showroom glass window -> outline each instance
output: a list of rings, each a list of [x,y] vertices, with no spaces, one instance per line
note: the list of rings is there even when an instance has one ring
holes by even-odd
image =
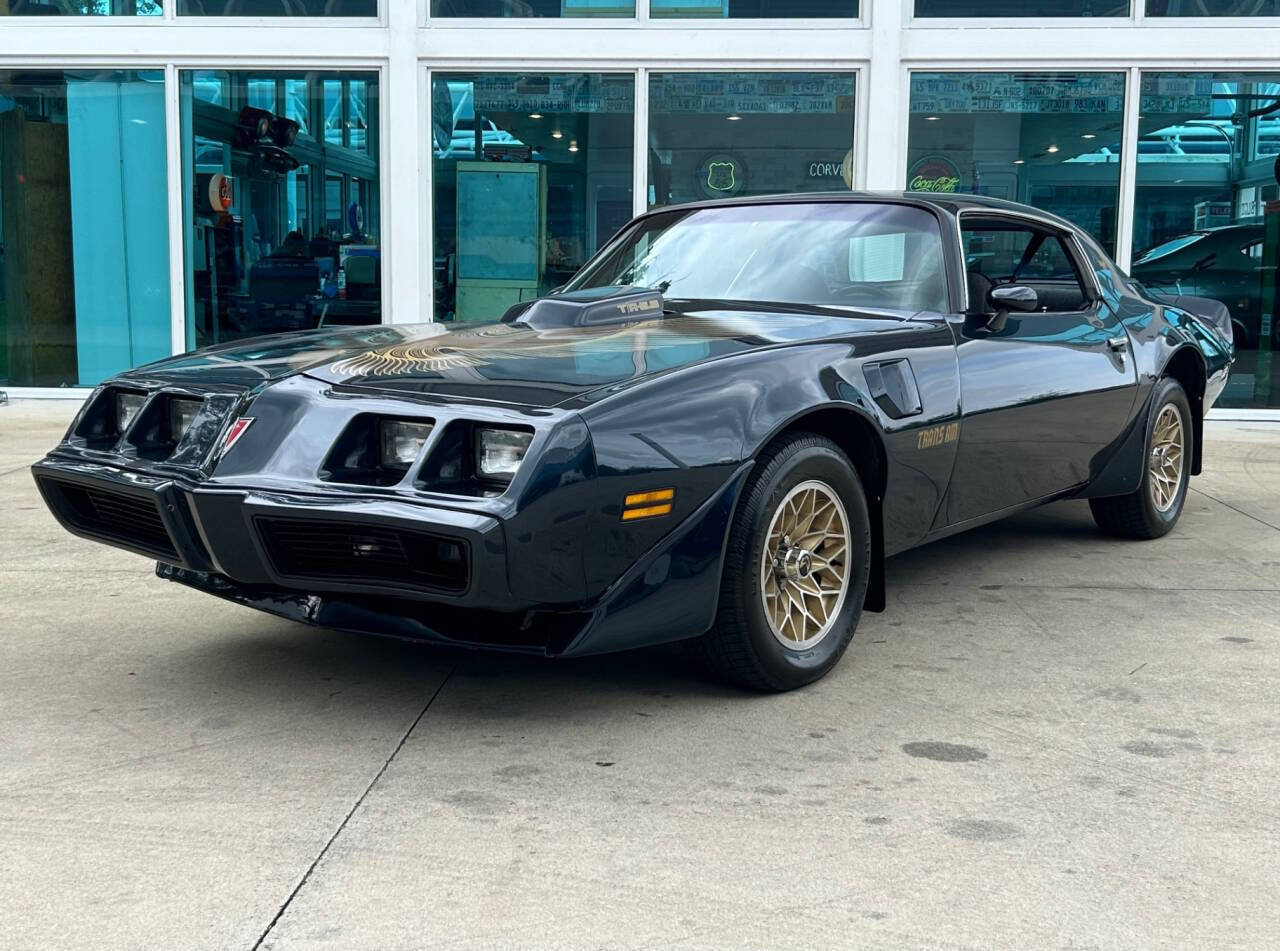
[[[378,15],[377,0],[176,0],[178,16],[237,17],[339,17],[374,18]],[[162,0],[153,0],[159,5]]]
[[[0,383],[15,386],[91,386],[120,371],[171,353],[164,93],[162,72],[8,70],[0,74]]]
[[[1131,274],[1154,292],[1210,297],[1226,304],[1232,314],[1237,360],[1219,405],[1280,407],[1280,372],[1274,352],[1280,348],[1280,287],[1276,286],[1280,256],[1280,187],[1277,183],[1280,155],[1280,71],[1268,73],[1145,73],[1142,77]]]
[[[382,256],[380,242],[377,75],[369,72],[292,74],[263,71],[183,71],[180,78],[187,342],[191,348],[259,334],[327,326],[381,323]]]
[[[1012,0],[914,0],[914,15],[918,18],[1050,18],[1128,17],[1130,13],[1130,0],[1031,0],[1025,3]],[[1148,13],[1156,0],[1147,0]]]
[[[847,73],[768,72],[702,73],[650,73],[650,130],[648,154],[648,205],[783,192],[847,189],[852,186],[855,75]]]
[[[55,17],[82,16],[162,16],[162,0],[0,0],[0,15]]]
[[[589,73],[517,74],[467,74],[433,74],[432,102],[435,318],[443,321],[496,321],[511,304],[541,295],[566,282],[595,250],[631,218],[633,202],[634,79],[629,75]]]
[[[1118,209],[1124,86],[1123,73],[1029,73],[973,72],[911,74],[907,180],[908,190],[982,194],[1026,203],[1069,219],[1092,234],[1109,252],[1114,253]]]
[[[1280,0],[1146,0],[1145,15],[1149,17],[1273,17],[1280,16]]]
[[[433,17],[499,17],[580,18],[623,17],[631,18],[635,16],[635,0],[431,0],[430,10]]]
[[[655,18],[706,18],[721,19],[752,18],[837,18],[850,19],[858,17],[858,0],[650,0],[650,17]]]

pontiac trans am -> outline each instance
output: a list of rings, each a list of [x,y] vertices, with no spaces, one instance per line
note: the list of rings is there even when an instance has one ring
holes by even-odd
[[[33,471],[49,509],[70,532],[157,559],[159,576],[267,612],[320,626],[565,657],[686,639],[717,674],[753,689],[786,690],[817,680],[840,660],[863,610],[884,610],[886,557],[1055,499],[1086,499],[1103,532],[1152,540],[1174,526],[1202,457],[1202,419],[1223,388],[1233,356],[1230,315],[1214,300],[1153,298],[1121,272],[1092,238],[1065,221],[1021,205],[965,195],[848,193],[735,200],[653,210],[628,225],[565,286],[483,325],[420,324],[296,332],[206,348],[118,375],[94,391],[61,443]]]

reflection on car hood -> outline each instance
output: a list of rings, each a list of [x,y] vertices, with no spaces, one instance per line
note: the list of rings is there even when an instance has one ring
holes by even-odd
[[[448,324],[389,325],[355,330],[287,334],[208,349],[141,368],[130,375],[190,382],[235,382],[257,387],[299,372],[339,385],[441,397],[548,407],[576,397],[590,399],[593,391],[684,366],[763,347],[903,329],[901,314],[800,314],[752,311],[709,310],[628,323],[599,326],[533,329],[516,323],[475,325],[454,329]]]

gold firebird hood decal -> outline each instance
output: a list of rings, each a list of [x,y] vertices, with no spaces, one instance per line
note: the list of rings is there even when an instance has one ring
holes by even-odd
[[[336,377],[391,376],[477,367],[500,361],[533,358],[569,358],[590,354],[632,353],[658,347],[702,343],[717,339],[753,337],[760,343],[770,342],[760,338],[766,327],[754,320],[686,317],[649,319],[620,325],[535,329],[518,324],[500,324],[450,331],[443,328],[427,337],[377,349],[336,361],[326,368]]]

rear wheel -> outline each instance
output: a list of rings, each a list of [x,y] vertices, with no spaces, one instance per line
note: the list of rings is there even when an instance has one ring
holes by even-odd
[[[1136,491],[1128,495],[1090,500],[1090,507],[1097,525],[1109,534],[1133,539],[1151,539],[1160,537],[1170,531],[1180,516],[1189,485],[1193,435],[1190,406],[1183,388],[1176,380],[1165,378],[1158,384],[1152,403],[1141,483]]]
[[[861,611],[869,576],[871,537],[866,499],[856,471],[842,451],[831,441],[809,433],[784,437],[763,452],[744,490],[730,533],[715,626],[692,646],[714,673],[741,686],[779,692],[812,683],[833,668],[848,646]]]

